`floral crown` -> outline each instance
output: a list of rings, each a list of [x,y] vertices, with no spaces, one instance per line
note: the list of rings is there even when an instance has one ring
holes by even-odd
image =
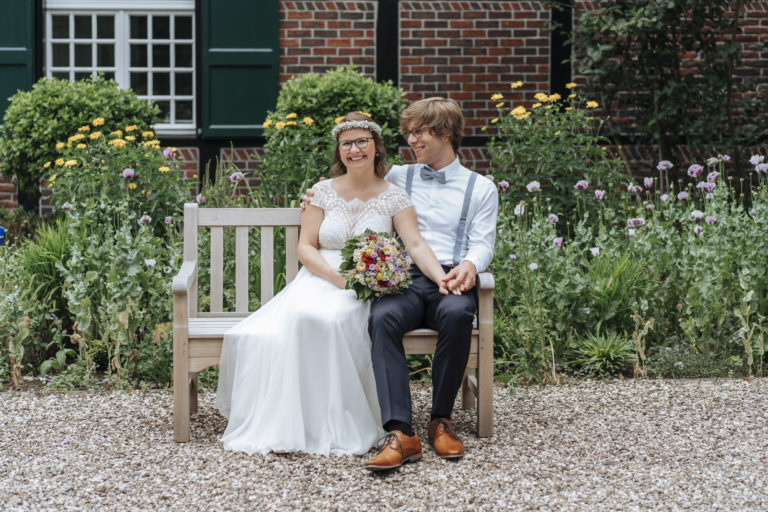
[[[345,121],[338,124],[332,129],[332,135],[335,139],[340,132],[353,129],[366,129],[381,136],[381,127],[375,122],[368,120],[355,120],[353,121]]]

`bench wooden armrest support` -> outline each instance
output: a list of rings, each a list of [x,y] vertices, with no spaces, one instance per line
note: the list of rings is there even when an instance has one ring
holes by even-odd
[[[298,272],[297,244],[301,214],[299,209],[280,208],[260,209],[199,209],[196,203],[188,203],[184,210],[184,262],[172,282],[173,300],[173,351],[174,439],[178,442],[190,441],[190,417],[197,409],[197,372],[208,366],[218,364],[225,333],[243,317],[248,315],[248,248],[249,228],[261,228],[261,302],[266,303],[273,295],[272,285],[275,273],[273,266],[274,228],[285,227],[286,248],[286,281],[290,282]],[[462,404],[465,409],[477,407],[477,432],[479,437],[491,437],[493,424],[492,394],[493,386],[493,301],[494,277],[484,272],[477,275],[478,295],[477,328],[473,329],[470,355],[462,385]],[[210,228],[211,232],[211,312],[198,312],[198,228]],[[223,259],[223,230],[225,226],[235,230],[235,254],[236,274],[235,312],[224,312],[222,307]],[[427,329],[417,329],[406,334],[403,341],[406,354],[432,354],[436,346],[437,332]]]

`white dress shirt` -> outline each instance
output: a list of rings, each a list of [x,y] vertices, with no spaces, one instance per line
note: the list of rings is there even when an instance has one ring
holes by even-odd
[[[416,164],[412,184],[411,199],[415,207],[420,232],[442,265],[453,265],[454,251],[459,221],[469,178],[473,172],[461,165],[457,157],[451,164],[439,170],[445,172],[447,183],[441,184],[435,179],[423,180],[420,175],[422,164]],[[476,180],[469,205],[467,220],[459,261],[469,260],[475,267],[477,272],[483,272],[492,260],[495,240],[498,204],[498,193],[493,182],[479,175]],[[408,165],[403,166],[393,166],[386,176],[387,180],[405,190]]]

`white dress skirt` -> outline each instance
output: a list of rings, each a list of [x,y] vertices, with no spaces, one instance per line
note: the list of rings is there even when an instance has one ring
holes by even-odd
[[[303,267],[295,279],[269,302],[235,326],[225,335],[220,363],[219,382],[215,402],[217,409],[230,420],[222,439],[224,449],[249,453],[302,452],[316,454],[362,454],[368,452],[383,434],[370,352],[370,339],[367,328],[370,303],[358,300],[352,290],[342,290]],[[324,208],[324,220],[320,230],[320,253],[328,264],[338,269],[341,262],[341,248],[346,240],[370,228],[376,231],[392,231],[392,215],[411,204],[403,191],[393,186],[377,198],[365,203],[355,200],[349,204],[336,195],[331,185],[332,179],[316,184],[312,203]]]

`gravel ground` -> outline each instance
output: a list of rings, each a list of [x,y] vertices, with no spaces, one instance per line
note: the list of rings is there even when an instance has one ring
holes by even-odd
[[[513,395],[502,385],[495,389],[496,428],[493,439],[475,438],[473,414],[459,410],[454,417],[457,429],[464,439],[467,454],[461,462],[442,461],[426,446],[423,460],[382,476],[362,470],[363,457],[324,457],[294,454],[250,456],[223,451],[218,441],[226,421],[214,411],[212,394],[201,392],[200,412],[193,418],[193,442],[179,445],[172,441],[172,396],[169,391],[47,394],[0,392],[0,510],[260,510],[264,509],[355,510],[682,510],[768,510],[768,379],[710,380],[585,382],[518,389]],[[413,384],[417,432],[425,439],[430,387]]]

